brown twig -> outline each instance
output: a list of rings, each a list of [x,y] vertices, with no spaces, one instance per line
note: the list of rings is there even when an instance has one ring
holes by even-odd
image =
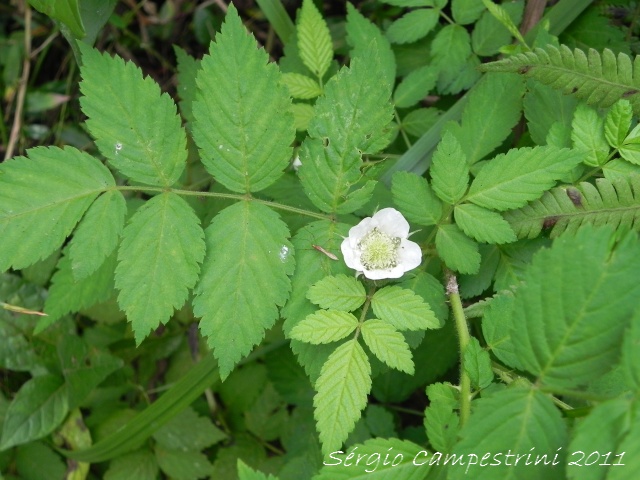
[[[520,32],[524,35],[536,25],[542,17],[548,0],[528,0],[526,4],[522,22],[520,26]]]

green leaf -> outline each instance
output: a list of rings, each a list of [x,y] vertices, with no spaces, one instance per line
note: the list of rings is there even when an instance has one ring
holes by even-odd
[[[602,171],[606,179],[615,184],[621,181],[629,184],[628,178],[630,180],[629,176],[636,176],[640,175],[640,166],[628,162],[620,158],[615,158],[604,165]]]
[[[58,263],[57,270],[51,280],[51,286],[45,302],[44,312],[48,315],[40,320],[35,331],[39,333],[54,323],[67,313],[76,312],[90,307],[96,304],[107,300],[114,295],[114,273],[116,266],[116,256],[115,252],[105,259],[98,269],[85,278],[78,280],[74,277],[71,261],[69,255],[69,249],[65,249],[63,256]]]
[[[469,178],[469,168],[467,159],[458,141],[454,135],[446,131],[433,156],[430,171],[432,182],[432,186],[435,193],[445,202],[452,205],[458,202],[464,195],[467,189]]]
[[[361,282],[357,281],[354,277],[341,274],[334,276],[327,276],[312,286],[307,293],[307,298],[312,302],[324,309],[332,309],[348,311],[352,311],[360,307],[364,302],[366,298],[366,293],[364,287]]]
[[[320,310],[315,313],[310,315],[293,327],[289,334],[292,339],[314,344],[321,344],[334,342],[342,339],[353,332],[358,327],[358,321],[356,317],[349,313],[338,310]]]
[[[412,356],[408,346],[402,334],[395,329],[392,325],[383,321],[375,319],[370,319],[362,324],[361,331],[364,341],[374,355],[384,363],[393,368],[406,373],[410,375],[414,375],[414,364],[412,360]]]
[[[570,128],[573,118],[575,109],[578,102],[575,98],[564,95],[560,92],[533,80],[527,80],[527,89],[523,102],[524,114],[527,121],[528,129],[534,142],[539,145],[545,145],[550,131],[553,125],[558,123],[567,129]]]
[[[464,368],[470,379],[473,387],[477,389],[482,389],[488,387],[492,382],[494,377],[491,365],[491,359],[488,352],[481,347],[477,338],[471,337],[463,355],[463,362]]]
[[[636,165],[640,165],[640,128],[637,124],[636,126],[628,135],[623,142],[622,146],[618,149],[621,157],[630,162]]]
[[[380,0],[384,3],[400,7],[425,7],[429,6],[434,7],[437,1],[431,0]],[[439,0],[439,4],[443,2],[443,0]],[[441,9],[443,5],[439,7]]]
[[[461,230],[455,225],[440,225],[436,234],[436,248],[438,254],[446,264],[450,268],[462,274],[474,274],[478,272],[480,267],[481,257],[478,248],[478,244],[463,234]]]
[[[434,225],[440,221],[442,214],[442,203],[438,197],[434,194],[427,180],[412,173],[406,172],[397,172],[393,175],[392,182],[392,193],[394,202],[407,219],[416,224],[425,226]]]
[[[482,13],[486,8],[482,2],[475,0],[451,0],[451,8],[454,21],[461,25],[465,25],[470,24],[479,19]]]
[[[480,462],[450,469],[448,479],[459,480],[470,478],[477,480],[511,479],[524,478],[532,480],[562,480],[565,472],[556,465],[564,465],[567,436],[567,428],[560,414],[549,397],[536,389],[510,388],[473,402],[475,406],[467,423],[460,433],[461,439],[454,448],[453,455],[468,457],[473,454],[478,458],[480,453],[489,452],[500,464],[488,468],[480,466]],[[514,458],[507,458],[506,454],[517,455],[532,455],[528,464],[523,456],[522,461],[515,465]],[[536,466],[535,460],[546,455]]]
[[[403,78],[399,85],[396,88],[393,98],[396,108],[407,108],[416,104],[426,97],[431,90],[435,87],[438,76],[438,71],[431,65],[426,65],[413,71]]]
[[[79,8],[79,0],[62,0],[54,2],[43,0],[29,0],[29,4],[42,13],[65,24],[76,38],[81,39],[85,36],[85,30]]]
[[[640,358],[637,354],[640,344],[640,309],[633,316],[630,322],[630,327],[624,336],[624,342],[622,352],[622,363],[627,381],[636,390],[640,390]]]
[[[98,270],[105,260],[114,250],[118,244],[123,227],[127,208],[125,199],[119,191],[113,190],[104,193],[91,205],[80,222],[70,244],[69,255],[73,276],[77,281],[85,278]]]
[[[414,459],[424,460],[421,456],[427,453],[422,446],[412,442],[395,438],[384,439],[380,438],[374,438],[352,447],[346,453],[340,452],[332,452],[323,462],[323,466],[315,480],[363,480],[369,478],[374,478],[400,480],[419,480],[427,478],[431,466],[426,463],[422,465],[413,463]],[[362,455],[363,461],[356,462],[358,455]]]
[[[292,97],[298,99],[312,99],[322,94],[322,89],[317,82],[308,76],[296,73],[284,73],[282,76],[282,82],[288,89]]]
[[[194,99],[195,101],[197,87],[196,82],[197,74],[200,68],[201,62],[188,55],[182,48],[177,45],[173,45],[174,52],[177,60],[177,92],[180,98],[179,104],[181,113],[187,122],[187,125],[190,130],[194,120],[192,106]]]
[[[237,462],[238,472],[238,480],[278,480],[276,476],[270,475],[272,474],[267,475],[258,470],[258,471],[252,469],[248,466],[239,458]]]
[[[495,356],[507,365],[518,369],[522,369],[516,353],[515,347],[511,337],[512,322],[515,299],[512,294],[504,294],[495,296],[484,312],[482,323],[482,331],[488,347],[492,351]]]
[[[296,130],[301,131],[306,131],[310,122],[313,117],[313,108],[311,105],[304,103],[295,103],[291,105],[291,111],[293,115],[294,119],[294,123]]]
[[[571,94],[580,99],[585,99],[588,104],[600,107],[608,107],[623,97],[630,102],[635,114],[640,113],[640,93],[637,67],[632,64],[632,58],[621,52],[617,56],[607,48],[601,53],[589,48],[587,55],[580,49],[571,50],[562,44],[559,48],[549,44],[543,49],[537,47],[534,51],[518,54],[502,60],[485,64],[481,67],[482,71],[510,72],[519,73],[535,79],[554,88],[562,90],[566,94]]]
[[[517,291],[513,317],[518,320],[511,333],[517,356],[525,369],[538,377],[540,382],[551,387],[571,388],[591,381],[607,371],[618,356],[628,318],[634,310],[640,289],[636,275],[640,265],[640,245],[634,235],[626,235],[611,252],[612,229],[608,228],[596,229],[590,226],[581,228],[574,236],[565,234],[554,241],[552,248],[540,251],[534,258],[525,275],[524,284]]]
[[[471,92],[462,112],[460,126],[448,123],[447,128],[455,135],[467,156],[467,160],[471,166],[499,147],[508,136],[512,134],[512,130],[521,118],[522,110],[522,97],[525,90],[525,83],[517,75],[507,75],[489,74],[484,76],[482,80]]]
[[[442,326],[442,322],[436,318],[429,305],[418,295],[411,290],[395,286],[387,286],[377,291],[372,298],[372,305],[375,315],[382,320],[390,324],[396,329],[401,331],[408,330],[413,331],[439,328]]]
[[[138,344],[153,330],[170,319],[175,309],[181,308],[187,299],[189,290],[194,286],[198,278],[199,268],[205,253],[204,235],[198,218],[185,200],[173,193],[164,193],[152,198],[133,215],[125,228],[118,256],[119,263],[115,273],[115,283],[120,292],[118,296],[118,302],[130,321]]]
[[[430,404],[425,410],[424,426],[430,443],[437,451],[446,452],[450,452],[457,441],[457,437],[459,430],[459,416],[453,411],[460,404],[455,391],[450,385],[438,383],[427,386],[427,394],[429,398]]]
[[[636,401],[633,406],[633,412],[628,433],[623,441],[619,445],[617,452],[626,454],[622,457],[616,454],[616,462],[611,462],[614,463],[620,462],[625,468],[614,467],[608,476],[608,479],[615,480],[633,480],[640,468],[640,415],[640,404]]]
[[[391,43],[401,44],[414,42],[426,36],[437,25],[440,13],[439,9],[428,8],[430,9],[417,9],[409,12],[399,19],[394,21],[389,27],[386,33],[387,37]]]
[[[64,375],[68,393],[69,411],[77,408],[96,387],[113,372],[122,367],[124,362],[120,359],[90,346],[78,336],[64,336],[57,346],[57,351],[63,375]]]
[[[540,147],[513,149],[505,154],[500,154],[486,164],[480,171],[472,183],[467,196],[466,200],[486,208],[500,210],[507,210],[521,207],[529,201],[537,199],[559,179],[568,173],[581,161],[582,157],[580,153],[566,149],[560,149],[549,146]]]
[[[524,2],[506,2],[499,6],[491,3],[493,11],[498,6],[497,14],[500,15],[500,19],[496,18],[492,11],[486,11],[476,24],[472,33],[472,46],[475,53],[481,56],[490,56],[498,54],[501,48],[511,43],[513,37],[522,38],[519,33],[515,35],[513,29],[515,24],[519,24],[522,19]],[[509,23],[509,29],[505,24],[505,22]]]
[[[416,137],[420,137],[427,132],[430,128],[434,126],[440,115],[440,111],[435,108],[418,108],[408,113],[402,120],[401,127],[408,134]]]
[[[183,172],[187,156],[185,133],[174,102],[168,94],[162,93],[157,83],[150,77],[144,78],[141,71],[137,66],[118,57],[111,57],[79,43],[82,54],[82,60],[80,89],[83,95],[80,100],[82,110],[88,117],[86,125],[100,151],[117,170],[134,181],[146,184],[169,187],[175,184]]]
[[[160,445],[156,445],[155,450],[155,457],[161,470],[171,478],[183,480],[197,480],[207,476],[212,473],[212,466],[206,455],[200,452],[194,451],[175,450],[167,449]]]
[[[301,58],[306,67],[315,75],[319,78],[323,78],[331,63],[333,56],[333,48],[330,33],[326,23],[312,0],[303,0],[302,7],[299,14],[297,25],[297,36],[299,52]]]
[[[543,229],[553,228],[550,233],[551,239],[566,231],[574,232],[583,224],[603,225],[608,224],[617,228],[631,228],[638,229],[640,214],[640,177],[628,174],[624,169],[625,178],[612,181],[601,178],[596,179],[595,185],[583,181],[577,187],[557,187],[547,192],[539,199],[520,209],[505,213],[505,219],[509,222],[519,238],[527,237],[532,238],[538,236]]]
[[[34,377],[23,384],[13,399],[5,414],[0,445],[0,451],[16,445],[23,444],[46,436],[61,424],[68,412],[67,391],[65,384],[60,377],[49,374]]]
[[[339,450],[342,444],[355,425],[367,403],[367,397],[371,388],[371,368],[365,352],[356,339],[352,339],[342,344],[333,351],[323,366],[319,377],[315,385],[317,393],[314,397],[314,413],[321,442],[323,455]]]
[[[604,121],[598,114],[596,110],[583,104],[579,104],[575,111],[572,125],[571,138],[575,149],[583,153],[584,157],[583,163],[593,167],[598,166],[602,166],[607,160],[609,152],[609,146],[605,137],[604,128]]]
[[[439,91],[445,91],[451,82],[459,79],[461,73],[467,65],[469,58],[472,54],[471,47],[471,39],[469,34],[465,28],[459,25],[451,24],[442,28],[436,35],[431,43],[432,63],[438,67],[441,71],[438,87]]]
[[[265,206],[252,202],[240,202],[225,209],[216,216],[206,230],[207,255],[203,264],[201,278],[195,290],[196,296],[193,302],[195,316],[201,317],[200,328],[219,363],[221,378],[226,378],[238,361],[263,339],[265,330],[271,327],[278,317],[278,307],[283,305],[288,297],[291,286],[288,276],[294,271],[293,247],[287,239],[289,235],[288,229],[277,214]]]
[[[150,452],[146,450],[140,450],[136,452],[126,454],[113,460],[110,464],[109,468],[105,473],[104,480],[125,480],[135,478],[138,480],[153,480],[158,478],[158,465],[155,456]]]
[[[614,148],[618,148],[621,147],[631,126],[631,124],[633,113],[632,107],[628,100],[621,99],[611,107],[605,119],[604,130],[605,137],[610,146]]]
[[[62,149],[54,147],[37,147],[28,151],[29,158],[17,157],[0,164],[0,255],[0,272],[10,268],[21,269],[47,257],[59,248],[96,197],[105,190],[116,185],[109,170],[93,157],[72,147]]]
[[[187,407],[161,427],[152,436],[159,444],[168,449],[179,450],[202,450],[227,438],[227,435],[213,424],[210,418],[198,415],[191,407]]]
[[[492,244],[497,244],[508,243],[516,241],[516,236],[510,225],[500,214],[472,204],[464,204],[456,206],[454,210],[455,222],[466,235],[480,242],[484,242]]]
[[[288,165],[292,154],[291,144],[295,135],[293,116],[289,113],[291,102],[286,88],[281,82],[281,75],[276,65],[269,62],[268,54],[257,46],[255,39],[246,31],[235,9],[231,4],[220,33],[216,35],[216,42],[211,44],[209,54],[204,56],[197,78],[198,92],[192,106],[195,120],[193,127],[194,139],[200,150],[202,162],[209,173],[230,190],[243,193],[259,191],[274,183]]]
[[[67,475],[67,464],[56,454],[52,448],[43,442],[38,441],[19,446],[15,451],[15,456],[10,456],[3,455],[4,459],[10,458],[13,464],[11,468],[22,479],[64,479]],[[80,465],[75,472],[83,470]],[[86,470],[88,474],[88,464]]]

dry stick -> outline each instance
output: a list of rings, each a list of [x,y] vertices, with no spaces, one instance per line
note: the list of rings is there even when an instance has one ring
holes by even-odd
[[[548,0],[527,0],[522,22],[520,26],[520,32],[524,35],[536,25],[542,17]]]
[[[6,160],[12,157],[19,138],[22,121],[22,116],[26,93],[30,72],[31,42],[31,9],[25,1],[25,11],[24,15],[25,21],[25,40],[25,48],[22,73],[19,84],[19,88],[16,100],[16,104],[13,123],[4,159]]]

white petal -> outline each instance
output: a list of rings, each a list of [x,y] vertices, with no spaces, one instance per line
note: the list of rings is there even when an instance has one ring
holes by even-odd
[[[350,268],[358,271],[362,271],[363,267],[360,261],[360,256],[355,247],[352,243],[351,238],[345,238],[341,245],[341,249],[343,256],[345,264]]]
[[[422,252],[420,247],[417,243],[403,239],[401,242],[399,249],[399,266],[402,266],[405,271],[411,270],[417,267],[421,264],[422,256]]]
[[[408,238],[410,227],[408,222],[399,211],[393,208],[385,208],[376,213],[373,218],[377,223],[380,230],[393,237]]]
[[[357,245],[357,243],[369,233],[377,225],[371,217],[366,217],[357,225],[353,227],[349,230],[349,238],[352,239],[352,245]]]

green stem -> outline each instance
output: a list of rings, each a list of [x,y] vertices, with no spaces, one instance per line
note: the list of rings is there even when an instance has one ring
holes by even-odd
[[[464,368],[464,353],[470,340],[470,335],[467,322],[464,313],[458,286],[457,279],[454,273],[449,270],[445,270],[446,286],[458,336],[460,351],[460,426],[464,426],[470,415],[471,393],[471,384],[470,379]]]

